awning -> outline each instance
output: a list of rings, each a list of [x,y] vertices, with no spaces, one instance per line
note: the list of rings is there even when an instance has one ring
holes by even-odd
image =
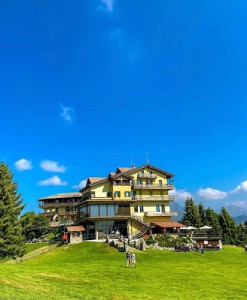
[[[82,226],[68,226],[66,227],[69,233],[70,232],[78,232],[85,231],[85,228]]]
[[[170,221],[171,222],[152,222],[152,224],[154,224],[159,227],[164,228],[180,228],[184,226],[185,225],[178,222],[174,222]]]

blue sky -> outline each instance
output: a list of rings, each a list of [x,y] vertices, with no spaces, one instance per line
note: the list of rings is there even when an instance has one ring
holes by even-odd
[[[79,184],[89,176],[104,177],[119,166],[128,167],[133,163],[138,166],[146,163],[146,152],[151,164],[174,174],[178,203],[183,204],[186,195],[191,195],[196,202],[200,202],[217,210],[224,206],[234,215],[247,213],[247,158],[246,153],[247,89],[247,36],[246,1],[161,1],[131,0],[35,1],[13,1],[0,2],[0,159],[5,161],[14,173],[28,210],[38,211],[37,198],[57,193],[77,191]]]

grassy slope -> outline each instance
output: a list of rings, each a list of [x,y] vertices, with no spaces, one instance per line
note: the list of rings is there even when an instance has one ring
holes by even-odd
[[[241,248],[225,247],[222,252],[205,252],[204,257],[197,253],[175,253],[166,251],[140,252],[136,254],[138,264],[137,269],[125,268],[125,254],[116,251],[105,244],[97,243],[84,243],[76,245],[64,246],[20,264],[0,264],[0,299],[45,299],[81,299],[113,299],[117,300],[126,299],[234,299],[246,299],[247,291],[247,256]]]

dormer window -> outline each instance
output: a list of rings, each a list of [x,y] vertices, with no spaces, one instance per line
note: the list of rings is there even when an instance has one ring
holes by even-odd
[[[95,196],[95,192],[93,190],[91,193],[91,198],[94,198]]]
[[[141,172],[141,174],[144,174],[144,169],[142,169]]]
[[[149,170],[148,172],[149,174],[153,174],[152,170]]]

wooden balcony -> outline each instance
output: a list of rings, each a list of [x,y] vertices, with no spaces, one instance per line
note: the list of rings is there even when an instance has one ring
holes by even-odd
[[[160,184],[140,184],[134,183],[133,185],[134,189],[145,189],[150,190],[155,189],[172,190],[174,189],[174,185]]]
[[[72,207],[78,205],[78,202],[72,202],[70,203],[49,203],[39,204],[39,208],[45,209],[46,208],[52,208],[67,207]]]
[[[156,179],[157,178],[157,174],[142,173],[139,173],[138,176],[139,178],[150,179]]]
[[[138,196],[134,196],[133,199],[135,201],[173,201],[175,200],[175,196],[164,195],[158,196],[144,196],[136,195]]]
[[[172,216],[176,216],[178,215],[177,212],[173,212],[172,211],[168,212],[145,212],[145,217],[150,217],[163,216],[167,216],[171,217]]]

